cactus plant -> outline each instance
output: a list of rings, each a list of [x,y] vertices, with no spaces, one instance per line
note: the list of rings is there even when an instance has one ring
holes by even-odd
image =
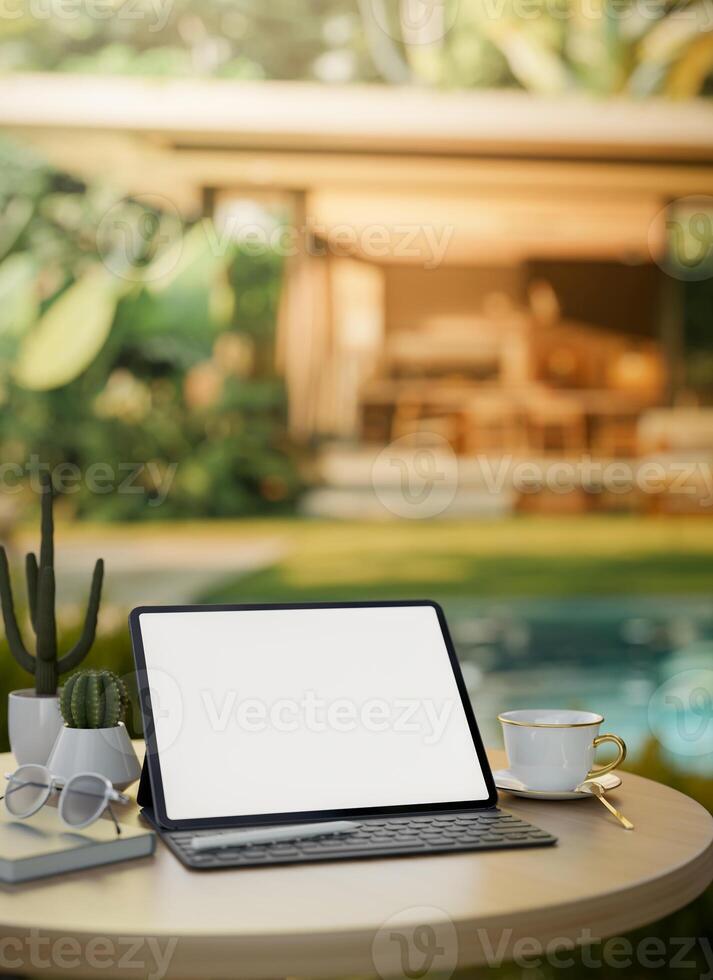
[[[85,670],[72,675],[65,683],[60,692],[60,709],[66,725],[71,728],[90,729],[115,727],[123,719],[128,703],[128,692],[123,682],[114,672],[107,670]]]
[[[39,560],[31,552],[26,559],[26,575],[31,625],[36,635],[36,652],[34,656],[29,652],[22,639],[15,612],[7,555],[4,548],[0,546],[0,600],[8,645],[18,664],[35,676],[36,695],[51,696],[56,695],[59,675],[78,666],[89,651],[94,641],[102,587],[104,566],[102,558],[97,561],[94,570],[83,630],[76,644],[60,658],[58,652],[55,601],[53,490],[51,478],[45,475],[42,485],[41,546]]]

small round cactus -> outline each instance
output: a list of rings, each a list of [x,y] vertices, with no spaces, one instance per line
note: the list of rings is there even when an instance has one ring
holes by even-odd
[[[115,727],[123,719],[128,703],[128,692],[123,682],[114,672],[105,669],[81,671],[71,676],[62,687],[60,698],[60,708],[66,725],[71,728],[92,729]]]

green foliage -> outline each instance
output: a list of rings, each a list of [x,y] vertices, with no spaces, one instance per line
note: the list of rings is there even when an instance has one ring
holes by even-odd
[[[42,501],[41,543],[39,562],[33,553],[28,554],[26,560],[27,590],[31,624],[36,636],[36,654],[31,656],[23,641],[15,612],[7,555],[4,547],[0,547],[0,599],[7,640],[11,652],[18,664],[34,676],[36,693],[45,696],[55,694],[59,675],[77,666],[86,656],[94,642],[104,571],[103,561],[99,559],[95,566],[83,631],[76,643],[62,657],[58,656],[55,598],[53,499],[52,485],[48,478],[43,486]]]
[[[238,241],[220,241],[208,221],[183,222],[167,201],[119,200],[100,186],[84,186],[57,173],[32,154],[0,140],[0,210],[7,219],[0,225],[0,451],[4,462],[25,465],[32,452],[51,467],[66,460],[84,472],[98,462],[135,489],[131,492],[96,493],[83,482],[63,503],[75,513],[105,519],[167,518],[258,513],[290,508],[300,487],[294,454],[286,438],[285,390],[273,370],[273,339],[282,263],[273,253],[247,254]]]
[[[112,16],[92,16],[92,3],[82,4],[72,20],[58,15],[14,17],[1,20],[0,70],[47,70],[127,75],[261,79],[316,79],[322,81],[412,83],[464,87],[517,87],[548,94],[578,89],[604,95],[621,92],[639,95],[662,93],[681,98],[711,91],[713,43],[706,0],[647,0],[451,0],[435,3],[416,0],[278,0],[267,5],[256,0],[242,0],[238,6],[231,0],[173,0],[172,4],[141,0],[127,8],[116,0]]]
[[[74,16],[53,16],[49,5],[46,16],[17,16],[18,5],[13,8],[13,15],[0,19],[0,70],[56,71],[159,76],[205,76],[246,79],[277,78],[319,78],[334,67],[325,59],[336,55],[339,70],[370,79],[377,77],[363,37],[355,0],[274,0],[269,4],[255,0],[211,0],[210,4],[196,0],[136,0],[129,5],[113,0],[113,16],[105,14],[106,5],[89,1],[71,9]],[[102,16],[92,15],[101,7]]]
[[[60,708],[66,725],[71,728],[93,729],[116,727],[124,718],[128,702],[128,692],[122,680],[112,671],[105,669],[81,671],[73,675],[65,682],[60,694]]]
[[[432,17],[440,16],[440,25],[432,24],[433,40],[427,44],[410,42],[408,29],[403,30],[404,52],[414,77],[439,85],[464,87],[514,85],[536,93],[550,95],[580,90],[602,95],[625,93],[636,96],[660,94],[687,98],[706,92],[713,73],[713,44],[705,0],[692,0],[682,6],[674,0],[658,0],[644,5],[636,0],[600,0],[591,4],[582,0],[447,0]],[[404,0],[402,9],[418,8],[422,0]]]
[[[75,379],[94,359],[106,341],[115,315],[117,284],[106,268],[98,265],[85,273],[63,292],[39,319],[32,331],[25,330],[13,373],[14,381],[27,390],[44,390],[57,388]],[[10,261],[21,256],[13,256]]]

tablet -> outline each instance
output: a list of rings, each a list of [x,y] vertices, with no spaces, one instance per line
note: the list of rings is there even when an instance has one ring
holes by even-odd
[[[431,601],[396,602],[143,607],[131,611],[130,626],[137,671],[155,820],[168,829],[191,829],[305,819],[492,807],[496,790],[441,608]]]

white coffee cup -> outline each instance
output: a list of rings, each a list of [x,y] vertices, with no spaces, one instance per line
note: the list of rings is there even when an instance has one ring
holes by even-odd
[[[569,792],[586,779],[608,772],[622,763],[626,756],[626,747],[621,738],[612,734],[597,734],[604,717],[593,712],[555,709],[530,709],[504,712],[497,717],[502,725],[510,772],[529,789],[552,792]],[[596,747],[605,742],[613,742],[618,748],[618,755],[615,760],[598,768],[593,768]]]

